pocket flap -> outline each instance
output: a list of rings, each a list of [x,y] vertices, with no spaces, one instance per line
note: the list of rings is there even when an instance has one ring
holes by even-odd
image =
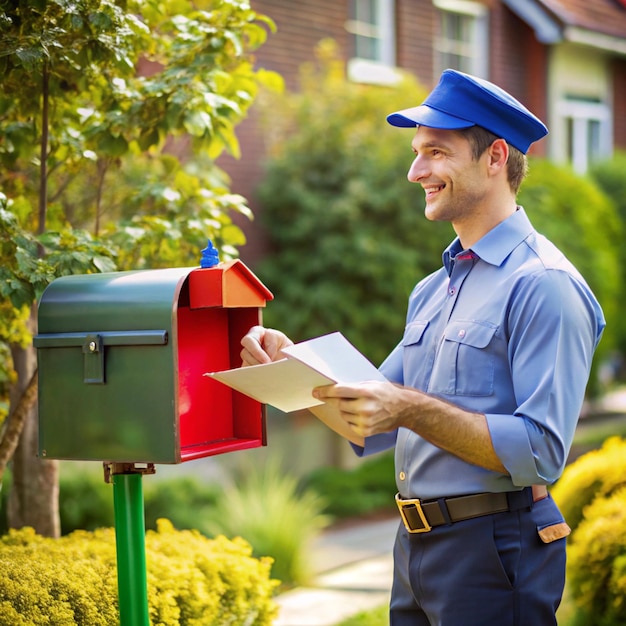
[[[420,342],[429,323],[428,321],[415,321],[406,326],[404,335],[402,339],[402,345],[406,347],[407,346],[416,344]]]
[[[550,543],[559,539],[566,537],[571,533],[571,529],[565,521],[560,522],[542,527],[538,527],[538,534],[543,543]]]
[[[497,327],[473,321],[467,321],[459,320],[451,323],[447,326],[444,336],[446,340],[479,348],[485,348],[490,342],[496,332]]]

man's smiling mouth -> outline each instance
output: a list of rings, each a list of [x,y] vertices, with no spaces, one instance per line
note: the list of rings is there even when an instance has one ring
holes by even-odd
[[[438,185],[431,185],[423,187],[425,192],[426,198],[432,197],[445,188],[446,184],[442,184]]]

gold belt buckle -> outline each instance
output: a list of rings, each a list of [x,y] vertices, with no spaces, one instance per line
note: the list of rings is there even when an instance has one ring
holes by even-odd
[[[431,531],[432,527],[428,522],[425,516],[419,499],[401,499],[399,492],[395,497],[395,498],[401,517],[406,529],[410,533],[422,533]],[[412,529],[405,512],[405,508],[414,507],[418,515],[423,526],[422,528]]]

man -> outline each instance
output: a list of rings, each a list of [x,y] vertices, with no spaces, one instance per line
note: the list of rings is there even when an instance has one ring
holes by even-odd
[[[422,280],[411,293],[403,338],[379,369],[389,381],[319,387],[313,395],[324,402],[321,418],[350,439],[359,454],[370,454],[395,445],[397,499],[402,519],[394,549],[394,578],[390,608],[391,626],[553,626],[564,585],[567,526],[546,489],[563,471],[581,407],[593,355],[605,325],[601,308],[580,274],[549,241],[535,231],[515,197],[528,168],[525,155],[530,145],[547,134],[545,125],[515,99],[492,83],[449,69],[422,105],[392,114],[386,119],[394,126],[417,128],[411,145],[415,156],[407,177],[425,190],[427,219],[450,221],[457,236],[443,254],[443,268]],[[242,341],[243,365],[272,361],[291,340],[278,331],[255,326]]]

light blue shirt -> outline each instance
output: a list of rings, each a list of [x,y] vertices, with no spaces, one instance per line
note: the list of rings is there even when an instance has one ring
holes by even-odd
[[[428,499],[468,493],[510,491],[534,484],[550,484],[562,475],[582,406],[593,355],[605,325],[602,309],[581,275],[553,244],[536,232],[522,208],[485,235],[469,250],[462,250],[458,238],[443,252],[444,267],[419,282],[410,296],[404,337],[379,369],[391,381],[424,391],[470,411],[485,414],[495,451],[509,474],[494,472],[467,463],[404,428],[366,439],[365,448],[356,448],[359,454],[369,454],[395,445],[396,479],[401,496]]]

